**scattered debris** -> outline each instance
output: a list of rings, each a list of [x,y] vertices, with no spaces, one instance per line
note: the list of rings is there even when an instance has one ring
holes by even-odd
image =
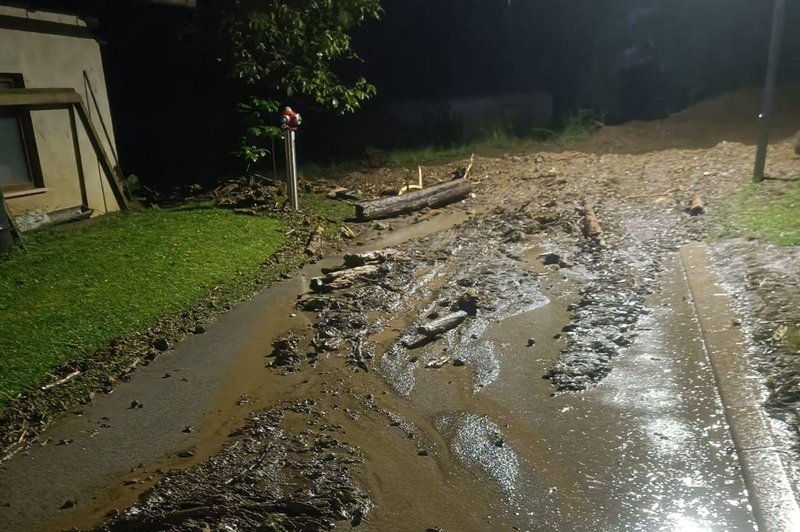
[[[413,190],[423,190],[423,177],[422,170],[421,166],[418,166],[418,184],[409,184],[407,181],[405,186],[399,189],[396,195],[401,195],[409,192]]]
[[[41,390],[48,390],[63,384],[71,380],[81,374],[81,371],[75,370],[64,377],[41,387]]]
[[[159,530],[263,530],[268,531],[311,530],[332,531],[338,522],[346,522],[351,527],[358,526],[366,517],[371,505],[368,496],[357,487],[352,479],[354,465],[364,462],[357,450],[322,431],[305,429],[297,432],[285,426],[283,420],[286,413],[302,417],[316,425],[325,421],[325,414],[310,401],[303,401],[253,415],[238,431],[240,438],[208,461],[185,470],[171,472],[143,495],[137,504],[131,508],[111,514],[98,529],[138,531]],[[191,457],[194,453],[185,450],[178,456]]]

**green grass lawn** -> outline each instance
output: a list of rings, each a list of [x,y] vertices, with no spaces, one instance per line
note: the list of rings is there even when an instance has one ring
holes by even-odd
[[[109,215],[92,221],[84,226],[66,226],[39,231],[26,236],[24,249],[17,250],[8,258],[0,258],[0,409],[22,391],[45,382],[53,369],[68,360],[89,356],[115,338],[153,326],[160,317],[182,311],[200,302],[215,288],[255,270],[283,244],[286,226],[282,221],[266,218],[242,216],[218,208],[176,210],[150,210]]]
[[[751,185],[730,200],[726,210],[730,211],[735,224],[746,228],[762,238],[778,245],[800,245],[800,183],[796,183],[787,187],[783,184],[765,183],[761,185]],[[779,193],[775,190],[777,186],[783,187]]]

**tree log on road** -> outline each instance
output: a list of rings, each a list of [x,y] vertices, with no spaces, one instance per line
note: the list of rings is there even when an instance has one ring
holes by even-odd
[[[694,195],[691,201],[688,211],[691,215],[695,216],[703,214],[705,211],[705,198],[699,193]]]
[[[584,204],[584,222],[583,227],[584,235],[587,239],[602,242],[603,236],[603,230],[590,203],[586,202]]]
[[[356,216],[359,221],[365,221],[392,217],[411,212],[417,211],[427,207],[433,208],[443,206],[466,198],[472,190],[471,183],[465,179],[461,179],[430,187],[425,189],[404,194],[356,204]]]

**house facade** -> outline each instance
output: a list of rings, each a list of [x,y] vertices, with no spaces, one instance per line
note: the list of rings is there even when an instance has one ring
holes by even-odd
[[[90,211],[99,214],[118,210],[121,206],[110,188],[109,179],[101,167],[98,151],[93,146],[87,130],[75,118],[71,108],[45,104],[37,105],[0,105],[0,183],[8,212],[23,230],[64,212]],[[114,129],[106,86],[100,47],[86,21],[76,15],[29,9],[0,3],[0,92],[12,89],[71,89],[80,96],[96,131],[102,152],[115,161],[116,152]]]

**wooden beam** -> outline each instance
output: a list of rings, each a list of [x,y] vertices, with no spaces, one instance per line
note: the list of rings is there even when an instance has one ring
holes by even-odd
[[[88,197],[86,187],[86,183],[81,152],[77,126],[74,108],[70,106],[69,113],[71,135],[73,143],[73,147],[75,154],[76,166],[78,174],[82,205],[88,209]]]
[[[85,129],[100,164],[104,171],[108,177],[108,181],[120,209],[127,210],[127,199],[125,195],[121,177],[117,173],[115,167],[113,166],[101,144],[100,139],[89,117],[83,102],[79,95],[79,101],[73,105]]]
[[[40,107],[52,107],[54,106],[63,107],[80,102],[82,97],[72,88],[49,88],[47,89],[0,89],[0,107],[15,106]]]

